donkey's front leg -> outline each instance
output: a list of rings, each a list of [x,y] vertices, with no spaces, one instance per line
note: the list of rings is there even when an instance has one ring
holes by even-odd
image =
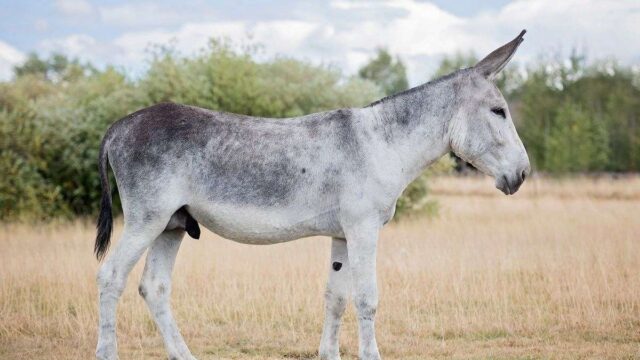
[[[329,277],[325,294],[325,317],[322,337],[319,349],[319,355],[322,360],[339,360],[339,331],[342,317],[348,301],[350,284],[351,280],[350,275],[350,267],[348,258],[346,240],[341,238],[333,238],[332,242],[331,259],[329,269]]]
[[[376,274],[376,254],[378,234],[380,227],[376,222],[367,222],[344,230],[347,238],[347,246],[354,292],[354,298],[359,328],[359,360],[378,360],[380,357],[375,336],[375,317],[378,301],[378,294]]]

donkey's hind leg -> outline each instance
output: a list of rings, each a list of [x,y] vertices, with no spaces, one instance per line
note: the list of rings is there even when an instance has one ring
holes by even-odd
[[[128,275],[141,256],[157,236],[161,234],[170,216],[163,218],[154,213],[134,218],[125,216],[125,224],[122,236],[113,251],[102,265],[98,273],[97,279],[99,294],[99,317],[98,342],[95,356],[99,359],[117,359],[116,322],[116,311],[117,303],[125,287]]]
[[[163,337],[166,349],[169,355],[169,359],[191,360],[195,359],[191,354],[180,333],[172,314],[170,307],[171,275],[177,253],[185,232],[182,228],[163,232],[152,244],[148,253],[144,271],[139,288],[140,295],[144,298],[155,321]]]

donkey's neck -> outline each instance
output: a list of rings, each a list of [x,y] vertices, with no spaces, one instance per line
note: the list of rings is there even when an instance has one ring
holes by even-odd
[[[458,78],[453,74],[375,102],[364,109],[370,109],[373,120],[372,132],[377,139],[379,156],[389,163],[399,173],[391,175],[402,189],[421,174],[428,166],[450,151],[449,132],[449,122],[457,111],[459,103],[455,89]]]

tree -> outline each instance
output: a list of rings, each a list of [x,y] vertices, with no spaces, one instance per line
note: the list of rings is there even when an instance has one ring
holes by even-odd
[[[557,173],[593,171],[601,171],[607,166],[609,149],[607,130],[603,122],[583,110],[580,106],[573,103],[567,102],[561,106],[554,120],[549,134],[545,139],[545,169]]]
[[[385,49],[378,49],[376,57],[372,59],[364,66],[359,71],[359,76],[363,79],[370,80],[380,87],[385,95],[391,95],[408,89],[408,82],[406,74],[406,68],[403,62],[398,58],[393,59],[390,53]]]
[[[17,77],[20,77],[28,75],[33,75],[45,78],[47,77],[48,65],[46,61],[42,59],[35,53],[30,53],[27,57],[26,61],[20,65],[14,66],[14,72]]]
[[[210,47],[192,57],[181,57],[171,52],[164,52],[151,59],[150,70],[134,81],[115,68],[80,72],[70,77],[70,70],[78,63],[63,56],[54,56],[44,60],[33,54],[26,63],[16,68],[16,78],[9,82],[0,83],[0,189],[0,219],[45,219],[59,217],[89,215],[96,212],[100,197],[100,183],[96,165],[100,141],[109,125],[131,112],[161,101],[172,101],[220,110],[260,116],[285,117],[338,108],[362,106],[382,96],[378,87],[370,81],[357,78],[346,78],[334,69],[292,59],[278,57],[267,61],[257,61],[251,52],[235,51],[230,47],[213,42]]]
[[[90,64],[81,64],[78,59],[70,59],[65,55],[57,53],[52,54],[48,59],[42,59],[35,53],[30,53],[24,63],[14,67],[14,72],[17,77],[24,77],[31,76],[53,82],[74,80],[84,75],[87,72],[96,71]]]
[[[624,68],[611,61],[595,63],[589,66],[583,56],[573,52],[567,62],[558,56],[554,59],[541,61],[537,66],[528,69],[524,80],[517,89],[507,95],[517,115],[516,125],[535,169],[552,172],[620,171],[638,171],[640,165],[640,89],[634,82],[634,72],[629,68]],[[582,156],[593,157],[589,161]]]

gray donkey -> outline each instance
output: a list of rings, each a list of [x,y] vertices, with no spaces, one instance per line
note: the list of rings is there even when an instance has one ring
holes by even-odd
[[[131,269],[148,248],[147,260],[139,289],[163,337],[170,359],[194,359],[180,333],[169,306],[172,268],[185,231],[196,239],[200,233],[199,224],[228,239],[247,244],[272,244],[317,235],[333,237],[327,289],[324,326],[319,351],[321,359],[339,359],[338,332],[348,298],[352,294],[357,312],[360,359],[380,359],[374,327],[378,296],[376,277],[376,250],[380,228],[393,217],[397,199],[408,184],[429,165],[450,150],[496,180],[496,187],[506,194],[514,194],[530,172],[528,156],[517,134],[504,98],[492,81],[505,66],[523,40],[524,30],[515,39],[494,51],[476,65],[360,108],[340,109],[285,120],[252,117],[175,104],[158,104],[131,114],[111,125],[102,142],[99,157],[102,197],[95,251],[101,260],[109,245],[112,226],[111,195],[107,173],[110,164],[116,179],[124,213],[124,232],[112,253],[100,267],[97,278],[99,290],[99,333],[96,356],[101,359],[117,359],[116,306]]]

